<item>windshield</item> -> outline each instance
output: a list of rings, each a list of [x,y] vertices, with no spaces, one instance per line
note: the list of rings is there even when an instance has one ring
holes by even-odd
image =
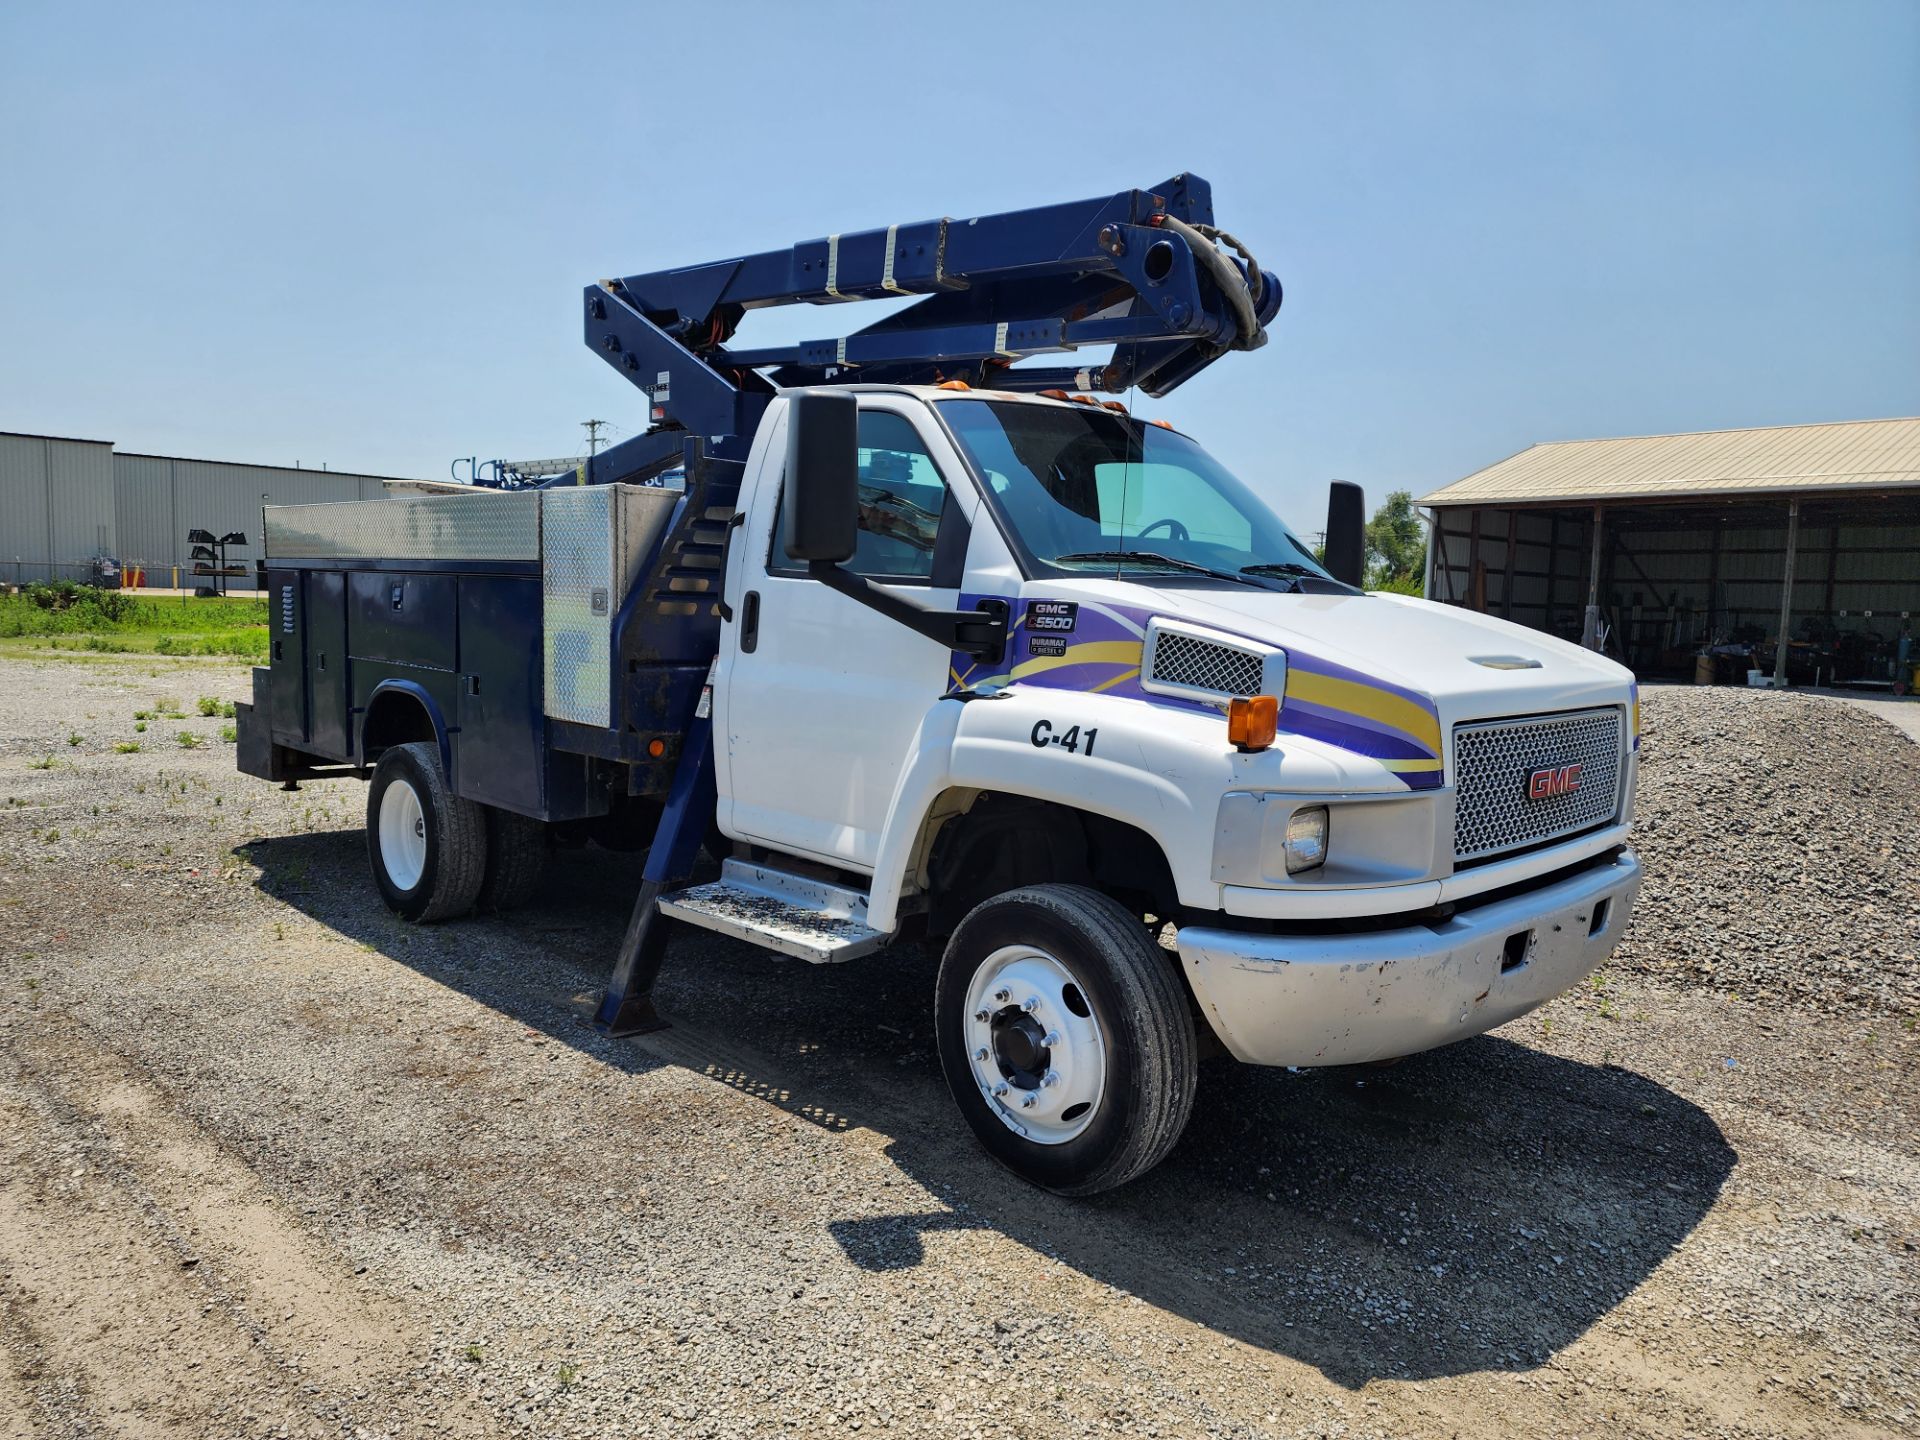
[[[1094,406],[1049,405],[980,399],[945,402],[938,408],[969,459],[984,478],[999,510],[1034,562],[1059,572],[1169,576],[1197,573],[1250,583],[1310,581],[1316,590],[1340,587],[1266,504],[1194,442],[1177,432]]]

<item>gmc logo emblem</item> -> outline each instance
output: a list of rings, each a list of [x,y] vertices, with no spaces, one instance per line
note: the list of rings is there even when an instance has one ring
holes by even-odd
[[[1579,789],[1582,765],[1575,764],[1542,768],[1530,772],[1527,776],[1527,795],[1530,800],[1541,800],[1574,793]]]

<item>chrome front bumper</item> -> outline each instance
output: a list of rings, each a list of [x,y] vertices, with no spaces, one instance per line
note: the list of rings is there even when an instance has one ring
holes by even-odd
[[[1640,884],[1641,866],[1631,850],[1621,850],[1610,861],[1517,895],[1465,909],[1443,923],[1355,934],[1277,935],[1192,926],[1178,931],[1178,951],[1200,1007],[1230,1053],[1251,1064],[1307,1066],[1356,1063],[1405,1055],[1470,1038],[1523,1014],[1577,984],[1611,952],[1623,931]]]

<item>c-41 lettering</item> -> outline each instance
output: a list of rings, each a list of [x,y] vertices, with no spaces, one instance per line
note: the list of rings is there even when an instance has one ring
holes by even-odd
[[[1056,732],[1052,722],[1044,718],[1035,722],[1030,736],[1032,744],[1037,748],[1059,747],[1070,753],[1092,756],[1099,727],[1091,727],[1084,730],[1077,724],[1062,732]]]

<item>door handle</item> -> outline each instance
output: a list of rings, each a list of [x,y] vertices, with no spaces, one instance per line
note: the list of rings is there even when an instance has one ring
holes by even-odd
[[[756,591],[749,591],[745,596],[741,611],[740,650],[744,653],[753,653],[757,645],[757,633],[760,610],[760,594]]]

